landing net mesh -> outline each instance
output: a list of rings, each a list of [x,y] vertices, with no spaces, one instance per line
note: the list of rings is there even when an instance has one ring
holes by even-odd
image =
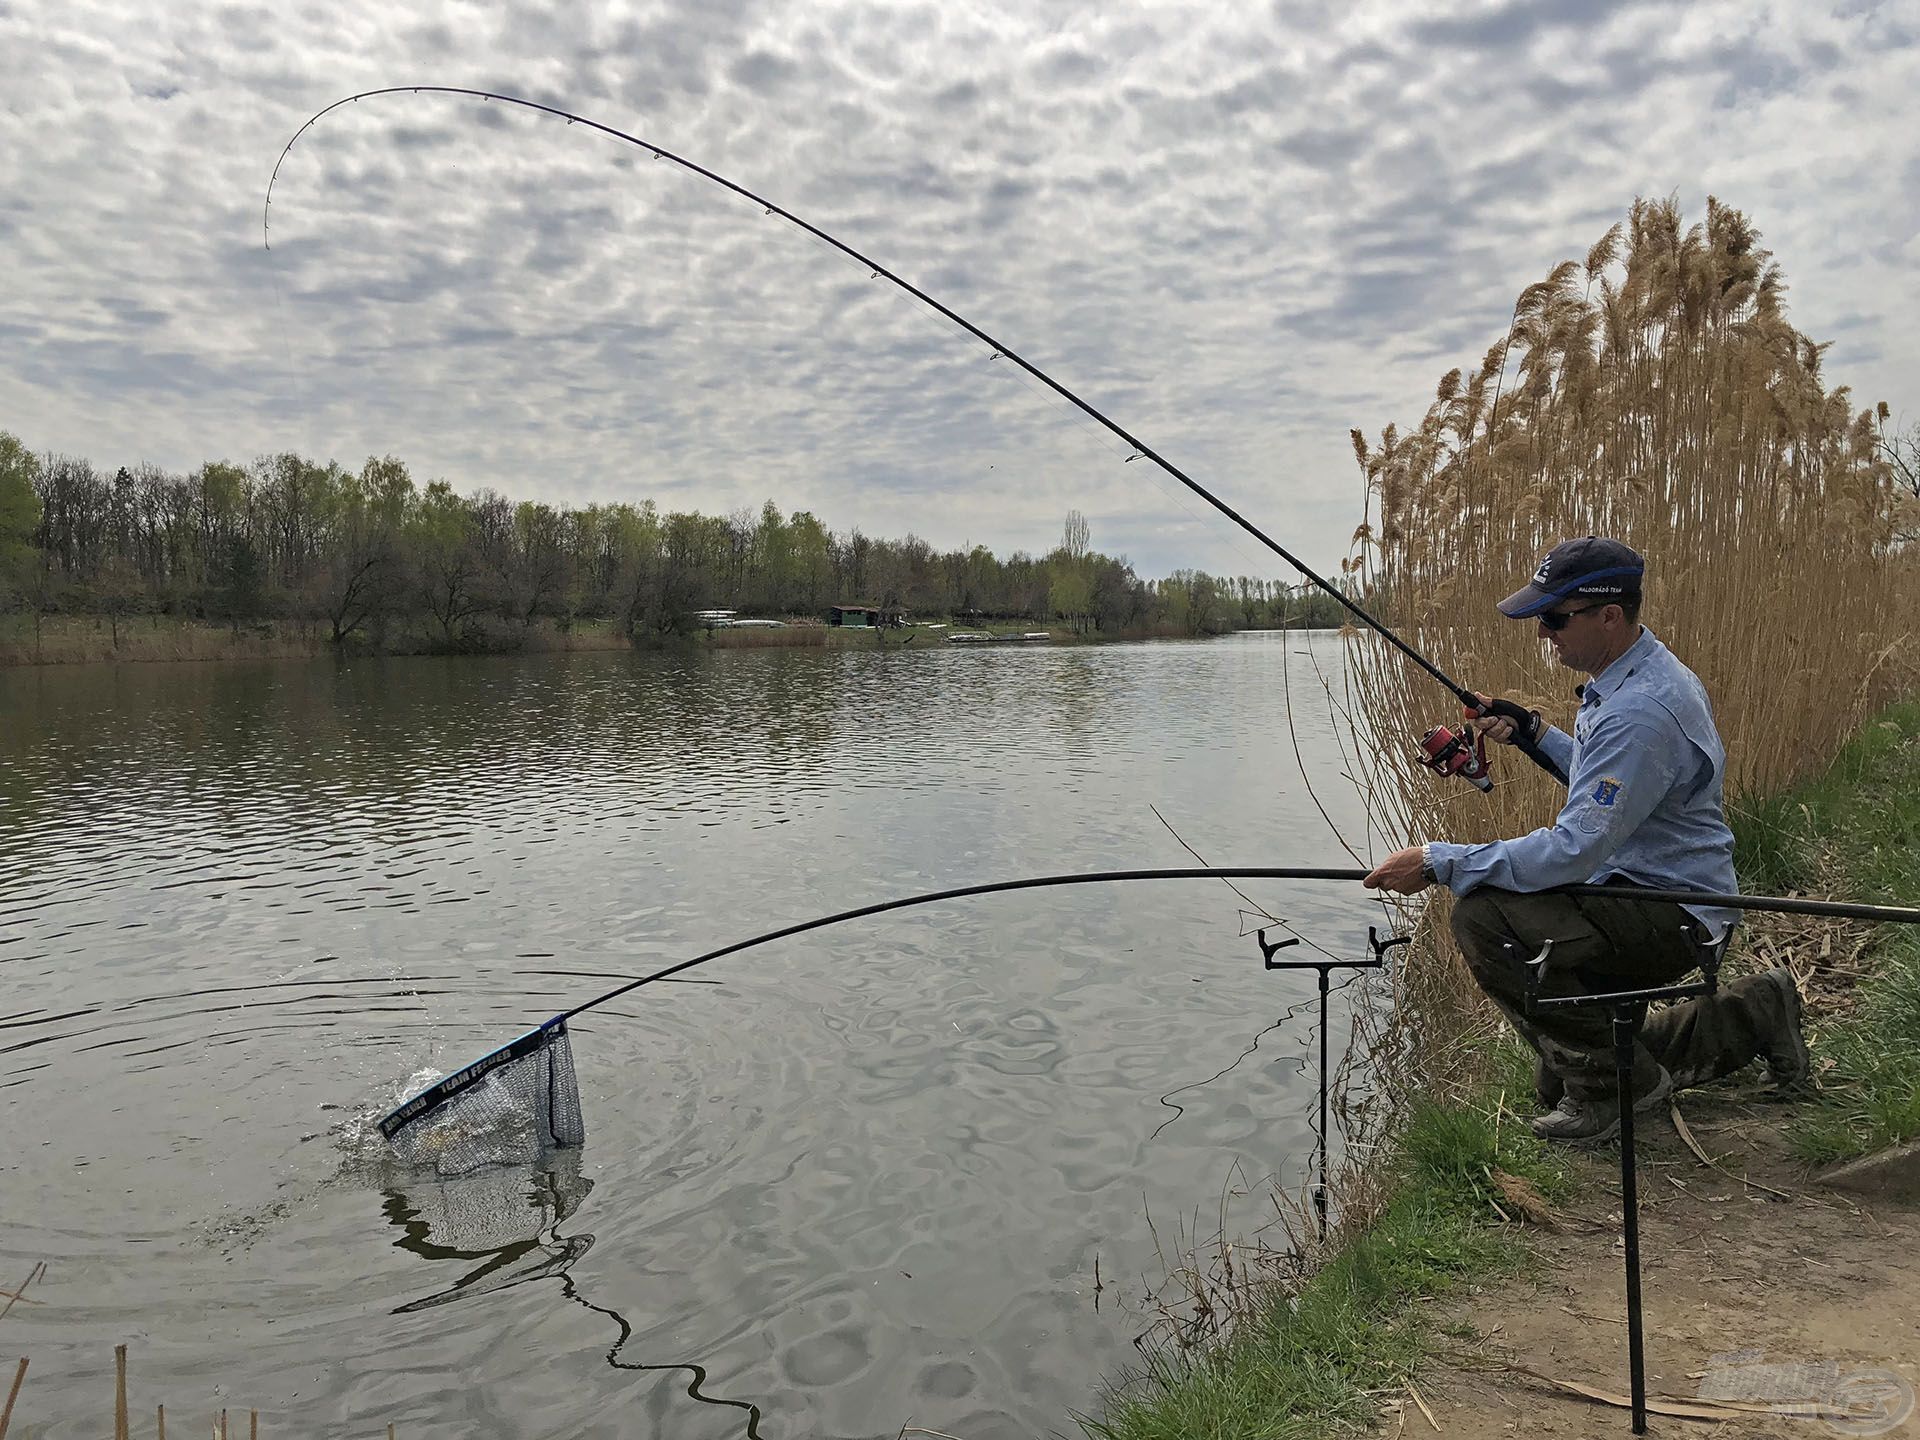
[[[584,1121],[566,1026],[556,1020],[436,1083],[394,1111],[380,1125],[401,1162],[446,1176],[464,1175],[491,1166],[534,1164],[556,1149],[581,1146],[585,1140]]]

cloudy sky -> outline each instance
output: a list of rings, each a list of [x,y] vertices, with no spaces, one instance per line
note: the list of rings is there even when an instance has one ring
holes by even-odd
[[[271,252],[260,244],[265,185],[282,145],[314,111],[353,91],[418,81],[535,97],[630,131],[758,190],[899,272],[1078,390],[1319,567],[1335,567],[1361,505],[1346,429],[1416,419],[1444,369],[1471,362],[1501,333],[1516,290],[1596,239],[1638,194],[1676,194],[1695,216],[1711,192],[1751,213],[1789,276],[1794,319],[1832,345],[1828,375],[1920,417],[1920,0],[1782,3],[1436,0],[1426,4],[709,0],[571,6],[346,0],[280,6],[105,0],[0,0],[0,423],[38,449],[179,468],[287,449],[350,463],[393,452],[425,477],[569,503],[640,498],[715,513],[770,499],[846,530],[1045,550],[1071,507],[1088,514],[1095,544],[1156,575],[1181,566],[1278,575],[1283,569],[1176,487],[893,287],[722,190],[606,137],[520,110],[438,95],[371,98],[329,115],[295,145],[274,192]]]

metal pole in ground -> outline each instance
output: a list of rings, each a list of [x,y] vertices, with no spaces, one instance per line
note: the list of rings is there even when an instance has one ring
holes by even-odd
[[[1613,1018],[1621,1164],[1624,1260],[1628,1326],[1632,1433],[1645,1435],[1647,1428],[1637,1197],[1637,1175],[1633,1120],[1632,1069],[1639,1027],[1649,1002],[1716,994],[1719,966],[1731,933],[1731,928],[1715,942],[1703,947],[1699,967],[1703,978],[1695,982],[1604,993],[1544,997],[1539,994],[1554,943],[1549,939],[1527,965],[1525,1008],[1529,1014],[1560,1008],[1611,1007]]]
[[[1324,1241],[1327,1231],[1328,1187],[1328,1092],[1329,965],[1316,965],[1318,984],[1319,1054],[1318,1099],[1319,1110],[1317,1180],[1314,1195],[1319,1237]]]
[[[1616,1064],[1617,1092],[1619,1106],[1625,1278],[1630,1368],[1632,1432],[1637,1435],[1647,1432],[1646,1392],[1642,1316],[1632,1069],[1642,1004],[1625,1003],[1614,1006],[1613,1018]]]

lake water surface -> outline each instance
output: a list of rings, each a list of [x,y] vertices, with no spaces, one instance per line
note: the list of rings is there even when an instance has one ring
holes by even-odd
[[[787,650],[0,670],[0,1289],[48,1266],[0,1326],[0,1360],[33,1359],[15,1421],[28,1435],[97,1437],[111,1426],[112,1346],[129,1342],[136,1416],[161,1401],[186,1435],[222,1406],[263,1411],[263,1435],[584,1436],[895,1436],[905,1422],[976,1440],[1064,1431],[1135,1352],[1145,1283],[1162,1278],[1152,1232],[1216,1226],[1225,1188],[1305,1175],[1314,1095],[1306,1011],[1216,1080],[1261,1030],[1314,993],[1312,973],[1266,975],[1225,886],[1178,882],[1026,892],[903,911],[728,957],[580,1018],[573,1037],[588,1143],[551,1164],[446,1180],[392,1174],[367,1126],[423,1068],[450,1069],[624,978],[790,921],[905,894],[1035,873],[1190,864],[1151,806],[1213,863],[1349,865],[1301,786],[1282,694],[1290,670],[1300,744],[1323,801],[1349,837],[1363,832],[1319,687],[1340,668],[1337,636],[1253,634],[1218,641],[1052,649]],[[1354,887],[1264,883],[1248,891],[1336,953],[1357,954],[1382,911]]]

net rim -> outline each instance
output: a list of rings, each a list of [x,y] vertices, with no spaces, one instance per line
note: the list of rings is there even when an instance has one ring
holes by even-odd
[[[458,1070],[450,1072],[400,1103],[377,1121],[382,1136],[390,1140],[402,1128],[428,1115],[497,1069],[555,1042],[567,1034],[566,1014],[553,1017]]]

